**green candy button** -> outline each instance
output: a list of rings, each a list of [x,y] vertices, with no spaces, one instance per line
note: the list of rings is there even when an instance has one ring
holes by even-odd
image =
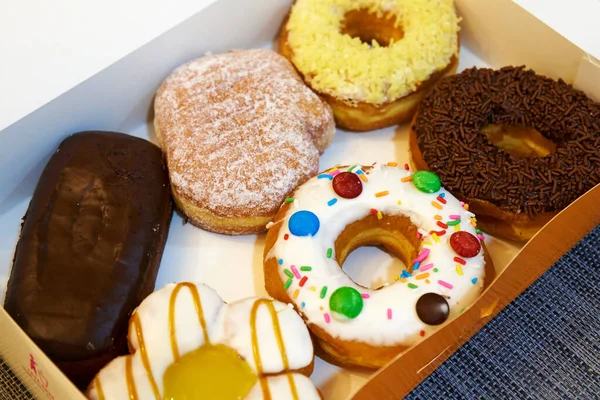
[[[360,293],[355,289],[351,287],[340,287],[332,293],[329,302],[330,309],[335,317],[344,317],[352,319],[357,317],[363,309],[363,299]]]
[[[435,173],[428,171],[416,171],[412,177],[412,181],[415,187],[419,190],[426,193],[434,193],[440,190],[441,186],[440,180]]]

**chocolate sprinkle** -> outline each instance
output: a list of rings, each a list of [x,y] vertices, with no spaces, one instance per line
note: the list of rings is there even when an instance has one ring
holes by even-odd
[[[499,70],[472,68],[440,81],[420,105],[414,129],[423,158],[430,170],[437,174],[445,187],[462,200],[475,197],[514,213],[525,213],[531,217],[541,213],[559,211],[600,182],[600,104],[594,102],[583,93],[561,80],[557,82],[520,67],[506,67]],[[488,124],[498,124],[531,127],[556,144],[556,151],[543,157],[518,158],[492,143],[480,130]]]

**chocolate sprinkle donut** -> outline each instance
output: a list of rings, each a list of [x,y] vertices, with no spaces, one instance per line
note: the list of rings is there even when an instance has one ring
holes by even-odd
[[[531,218],[544,212],[558,212],[600,181],[600,104],[594,102],[583,93],[561,80],[557,82],[520,67],[506,67],[499,70],[471,68],[457,75],[442,80],[421,103],[413,129],[423,158],[429,169],[437,174],[445,187],[454,194],[484,200],[513,213],[525,213]],[[532,127],[556,145],[556,151],[542,157],[518,158],[492,143],[481,131],[483,127],[490,124]]]

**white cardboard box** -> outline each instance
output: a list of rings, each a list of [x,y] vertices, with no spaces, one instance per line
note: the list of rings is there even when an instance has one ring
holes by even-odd
[[[0,298],[4,296],[20,225],[38,177],[47,160],[63,138],[70,134],[85,130],[111,130],[129,133],[155,141],[152,125],[152,98],[162,80],[177,66],[208,51],[215,53],[232,49],[270,46],[290,5],[290,0],[220,0],[1,132],[0,165]],[[512,299],[600,221],[600,211],[588,216],[588,224],[577,225],[551,255],[542,260],[535,253],[537,237],[531,240],[520,254],[521,246],[493,238],[486,240],[499,276],[478,302],[457,319],[443,328],[450,333],[443,341],[437,333],[372,376],[368,373],[347,371],[318,360],[312,378],[327,399],[346,399],[358,390],[356,398],[368,398],[377,395],[384,398],[396,398],[406,393]],[[572,82],[600,101],[600,62],[582,51],[509,0],[455,0],[462,21],[460,70],[472,66],[527,65],[542,74]],[[264,235],[232,237],[209,233],[182,223],[180,217],[174,216],[156,286],[160,287],[168,282],[190,280],[204,281],[217,290],[226,301],[254,295],[263,295],[262,254]],[[61,399],[78,399],[82,396],[11,320],[4,311],[0,310],[0,354],[38,398]],[[333,143],[321,159],[321,168],[351,162],[408,162],[407,125],[361,134],[338,131]],[[400,265],[376,249],[364,248],[353,253],[343,268],[359,281],[367,282]],[[507,284],[516,268],[515,261],[523,262],[523,257],[539,260],[539,266],[523,279],[524,286]],[[569,213],[585,211],[579,203],[600,200],[600,191],[598,186],[565,211]],[[374,268],[361,272],[358,267],[367,259]],[[554,222],[555,229],[561,218],[560,214]]]

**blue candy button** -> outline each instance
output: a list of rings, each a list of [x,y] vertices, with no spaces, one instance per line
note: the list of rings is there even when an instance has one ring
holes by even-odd
[[[319,231],[320,223],[318,217],[313,213],[309,211],[303,210],[295,213],[291,216],[288,223],[288,227],[291,233],[295,236],[313,236]]]

